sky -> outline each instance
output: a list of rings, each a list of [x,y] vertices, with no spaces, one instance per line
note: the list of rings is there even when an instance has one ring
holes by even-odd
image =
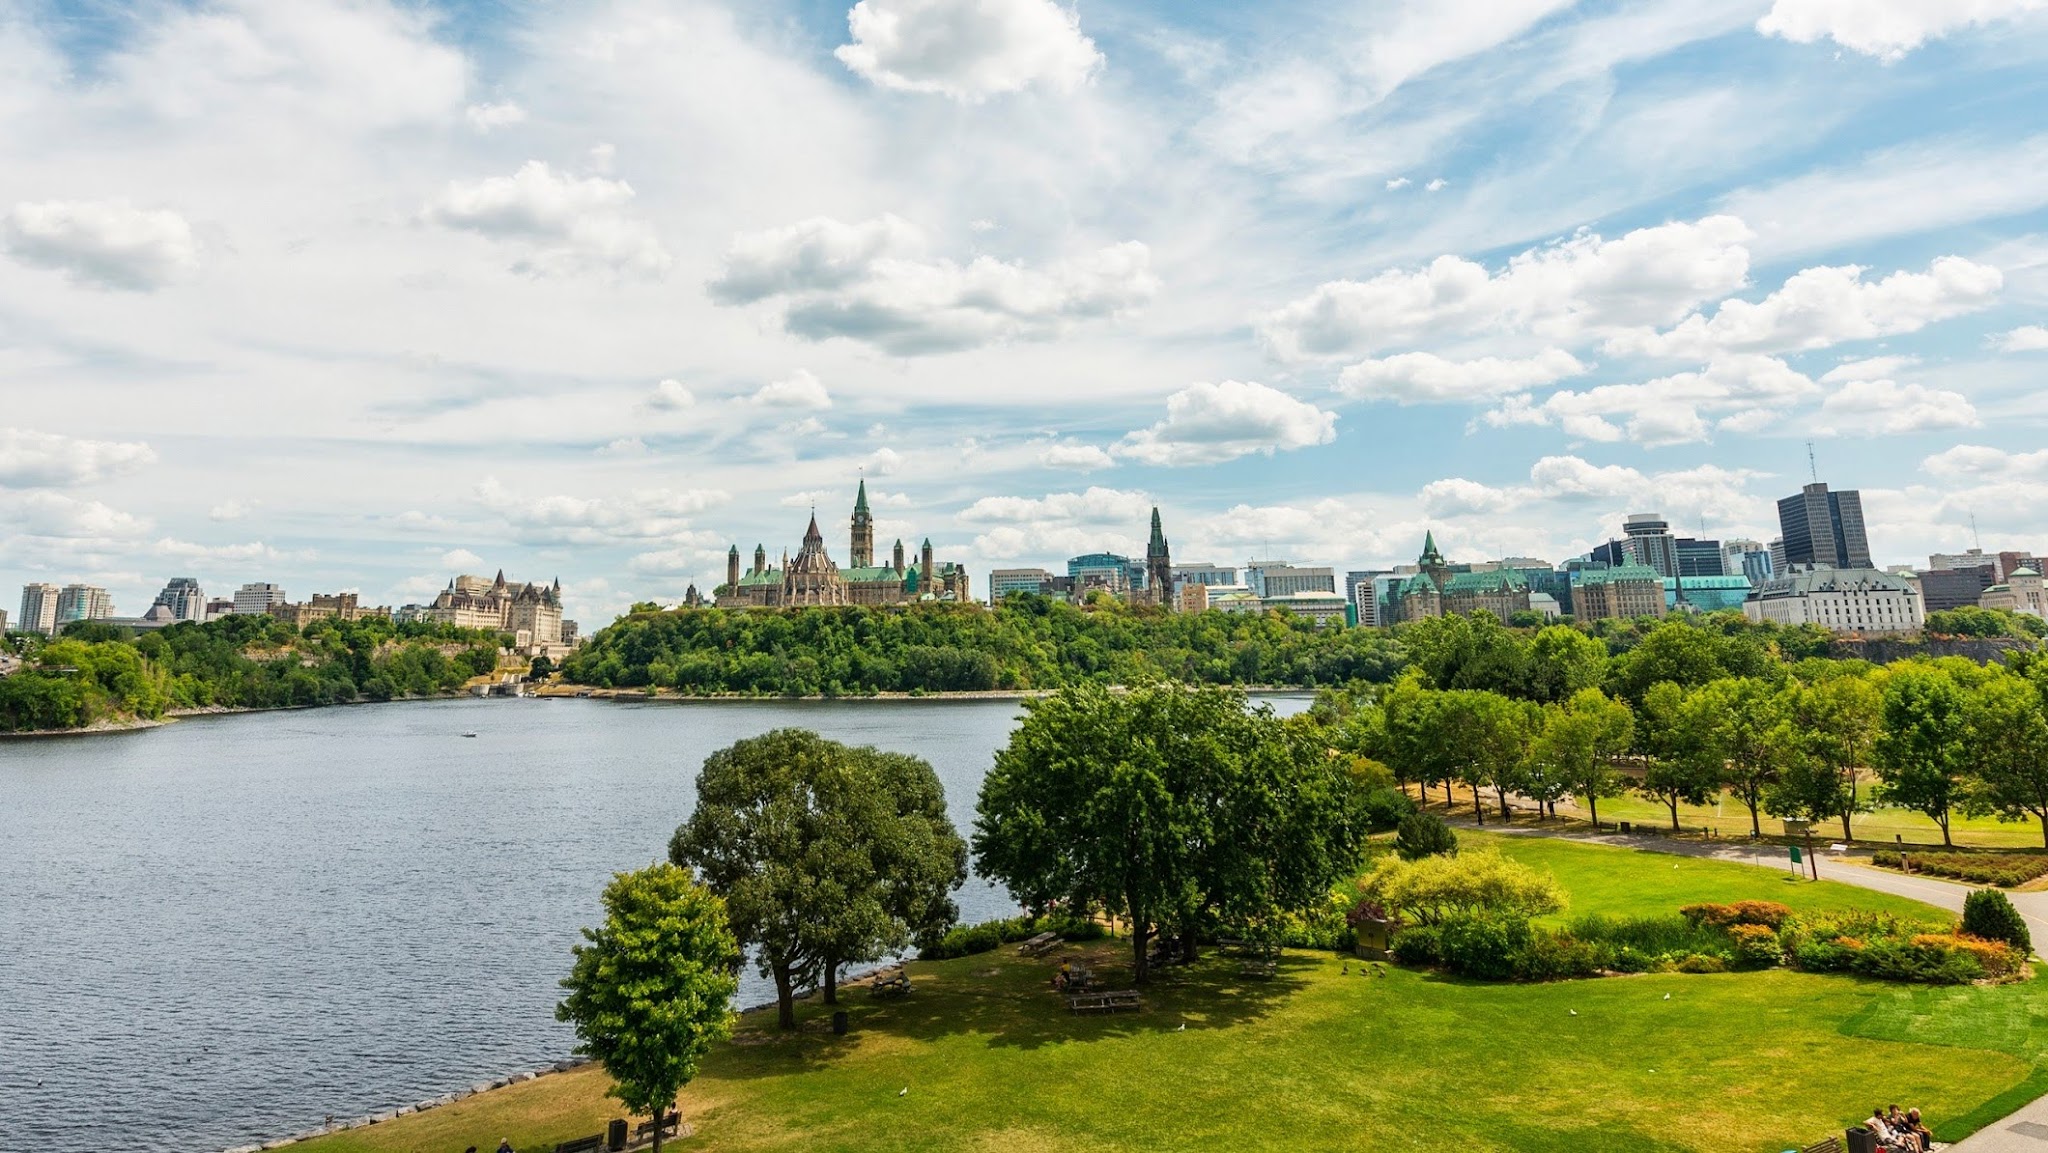
[[[215,595],[252,580],[395,605],[428,600],[459,571],[563,582],[569,614],[594,627],[639,599],[670,603],[721,580],[728,545],[794,551],[813,506],[841,564],[855,483],[866,477],[881,543],[923,541],[974,573],[1142,548],[1154,504],[1180,562],[1261,557],[1357,569],[1412,561],[1429,529],[1451,560],[1582,555],[1632,512],[1660,511],[1682,532],[1770,540],[1776,500],[1817,475],[1862,494],[1878,563],[1923,563],[1931,551],[2048,548],[2048,0],[1200,0],[745,0],[501,0],[0,0],[0,608],[24,581],[104,584],[121,614],[140,614],[170,576],[196,576]]]

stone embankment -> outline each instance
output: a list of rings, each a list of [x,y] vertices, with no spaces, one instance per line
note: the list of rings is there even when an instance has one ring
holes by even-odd
[[[521,1072],[487,1081],[480,1081],[467,1088],[374,1114],[343,1120],[332,1120],[322,1127],[268,1142],[231,1147],[223,1153],[259,1153],[266,1150],[274,1150],[341,1131],[374,1125],[452,1104],[476,1095],[582,1066],[591,1060],[586,1057],[573,1057],[532,1072]]]

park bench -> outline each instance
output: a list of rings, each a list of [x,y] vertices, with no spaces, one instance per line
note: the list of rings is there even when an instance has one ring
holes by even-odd
[[[664,1139],[679,1137],[680,1114],[672,1112],[666,1115],[660,1124]],[[636,1126],[634,1133],[634,1143],[638,1144],[651,1138],[656,1128],[656,1121],[650,1120]]]
[[[557,1144],[554,1153],[596,1153],[604,1147],[606,1140],[605,1135],[601,1133],[587,1137]]]
[[[1094,1012],[1107,1013],[1126,1009],[1136,1010],[1142,1007],[1141,995],[1135,990],[1112,991],[1072,994],[1067,997],[1070,1012],[1077,1014]]]
[[[1019,947],[1019,953],[1028,956],[1039,956],[1060,944],[1060,936],[1055,932],[1043,932],[1024,941]]]
[[[1844,1148],[1839,1137],[1831,1136],[1822,1141],[1805,1147],[1800,1153],[1844,1153]]]
[[[907,974],[900,971],[889,975],[876,977],[870,984],[871,995],[885,997],[902,996],[911,991],[911,984]]]

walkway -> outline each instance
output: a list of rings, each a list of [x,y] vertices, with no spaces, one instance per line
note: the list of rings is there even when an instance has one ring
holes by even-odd
[[[1760,857],[1773,863],[1764,867],[1786,868],[1785,847],[1766,843],[1753,852],[1749,844],[1735,841],[1719,844],[1642,834],[1626,835],[1577,831],[1559,821],[1547,827],[1532,822],[1519,825],[1487,825],[1487,832],[1553,837],[1625,848],[1755,864]],[[1919,876],[1910,876],[1855,863],[1823,852],[1817,868],[1821,878],[1913,899],[1959,913],[1971,886]],[[1954,1145],[1944,1147],[1944,1153],[2048,1153],[2048,1096],[2044,1096]],[[2035,943],[2048,948],[2048,892],[2007,894],[2027,922]]]

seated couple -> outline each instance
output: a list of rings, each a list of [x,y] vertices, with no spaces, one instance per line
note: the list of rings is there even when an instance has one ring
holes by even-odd
[[[1875,1134],[1881,1147],[1893,1153],[1928,1153],[1934,1143],[1932,1134],[1922,1121],[1920,1111],[1916,1108],[1901,1112],[1898,1105],[1894,1104],[1887,1109],[1877,1108],[1863,1125]]]

